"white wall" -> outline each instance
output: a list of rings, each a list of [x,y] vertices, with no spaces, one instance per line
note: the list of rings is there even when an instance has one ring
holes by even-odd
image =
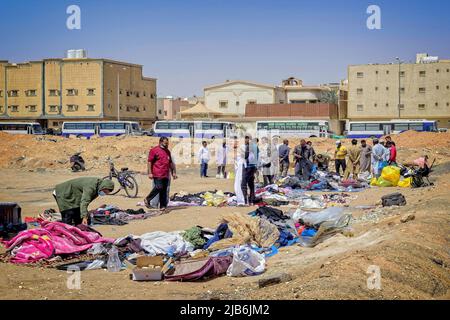
[[[285,102],[289,103],[293,100],[304,100],[308,101],[313,100],[320,100],[320,91],[316,90],[313,90],[309,91],[287,91],[286,95],[287,97],[287,101]]]
[[[245,113],[245,107],[249,100],[253,100],[260,104],[270,104],[275,102],[274,97],[274,89],[261,87],[243,83],[231,83],[228,85],[204,90],[205,100],[205,106],[211,110],[223,113],[232,113],[244,115]],[[220,101],[228,101],[228,108],[220,108]],[[235,104],[239,101],[239,105]]]

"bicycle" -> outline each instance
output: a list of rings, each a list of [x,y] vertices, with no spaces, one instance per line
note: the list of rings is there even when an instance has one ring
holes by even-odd
[[[111,192],[110,195],[115,195],[123,189],[126,193],[129,198],[136,198],[138,195],[138,183],[134,177],[134,173],[126,168],[121,168],[120,172],[116,169],[113,162],[109,158],[108,160],[110,169],[109,170],[109,175],[103,178],[103,180],[107,179],[111,180],[115,179],[120,187]]]

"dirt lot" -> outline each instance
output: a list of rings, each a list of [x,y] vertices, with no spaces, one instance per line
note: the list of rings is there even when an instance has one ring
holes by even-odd
[[[281,249],[280,253],[268,259],[266,273],[257,277],[238,278],[222,277],[203,282],[189,283],[148,282],[140,283],[130,281],[128,271],[113,273],[101,270],[82,272],[82,290],[68,290],[66,284],[68,274],[57,270],[0,263],[0,296],[4,299],[265,299],[450,299],[449,242],[450,220],[449,212],[450,198],[450,135],[406,133],[393,139],[397,142],[400,161],[411,160],[424,152],[437,159],[437,167],[431,178],[437,186],[422,189],[372,188],[357,194],[358,198],[351,203],[350,207],[376,204],[383,194],[399,191],[405,194],[408,204],[401,208],[377,209],[370,211],[350,208],[355,219],[352,225],[354,237],[335,236],[313,248],[294,246]],[[44,209],[55,207],[51,192],[55,184],[79,176],[104,176],[107,172],[106,156],[113,156],[119,167],[124,164],[137,171],[145,171],[145,158],[148,148],[157,142],[151,138],[110,138],[88,141],[73,140],[39,141],[32,137],[15,137],[0,133],[0,201],[16,201],[23,207],[23,216],[35,216]],[[253,208],[216,208],[195,207],[174,211],[168,214],[142,221],[133,221],[125,226],[101,226],[96,228],[106,236],[115,237],[161,230],[166,231],[182,230],[198,225],[215,228],[219,222],[222,214],[229,212],[248,213]],[[194,192],[218,189],[233,191],[233,180],[199,179],[198,167],[190,165],[179,167],[179,179],[172,184],[172,193],[181,191]],[[67,162],[69,154],[84,149],[89,171],[80,174],[70,173]],[[258,279],[280,272],[286,272],[292,275],[292,281],[261,289],[257,285]],[[137,199],[130,199],[120,195],[95,200],[91,208],[106,203],[117,205],[123,208],[136,208]],[[369,290],[367,286],[369,266],[379,266],[381,273],[381,290]],[[333,150],[333,140],[317,140],[313,142],[320,151]],[[149,180],[143,175],[138,177],[141,198],[149,192]],[[403,214],[414,213],[415,219],[407,223],[399,222]],[[212,165],[210,175],[216,168]]]

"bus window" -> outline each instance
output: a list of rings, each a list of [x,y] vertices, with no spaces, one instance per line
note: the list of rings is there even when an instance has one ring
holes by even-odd
[[[409,129],[409,128],[408,124],[404,123],[398,123],[394,124],[394,131],[408,131]]]
[[[37,124],[33,124],[35,125],[32,125],[33,132],[31,133],[36,134],[42,134],[43,132],[41,125]]]
[[[415,123],[413,124],[409,124],[409,130],[422,131],[423,129],[423,124],[419,123]]]
[[[366,131],[366,125],[364,124],[356,123],[352,123],[350,127],[350,131]]]
[[[169,127],[169,123],[165,122],[159,122],[157,123],[156,124],[156,129],[168,129]]]
[[[133,131],[137,132],[140,131],[140,129],[139,124],[135,123],[133,123],[131,124],[132,128],[132,132]]]
[[[175,130],[180,129],[181,125],[180,127],[180,123],[169,123],[168,125],[168,129],[170,129]]]
[[[380,131],[380,124],[376,123],[369,123],[365,125],[365,131]]]

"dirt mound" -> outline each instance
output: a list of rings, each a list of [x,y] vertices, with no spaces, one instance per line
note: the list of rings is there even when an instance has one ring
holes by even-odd
[[[438,147],[450,147],[450,132],[439,133],[429,132],[424,132],[408,131],[403,133],[395,135],[391,135],[392,138],[398,146],[409,148]]]

